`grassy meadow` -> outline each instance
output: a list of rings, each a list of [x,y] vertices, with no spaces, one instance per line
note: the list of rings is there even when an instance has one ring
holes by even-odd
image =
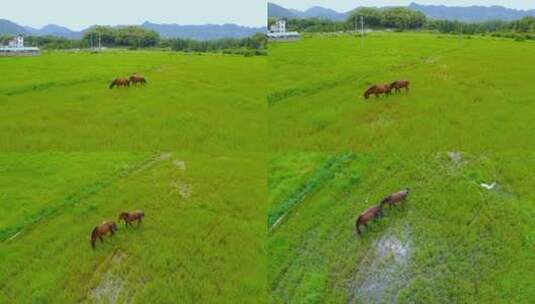
[[[270,44],[268,63],[269,145],[273,151],[371,151],[430,152],[454,150],[471,152],[532,151],[535,109],[532,79],[535,75],[535,43],[480,37],[466,37],[459,39],[453,36],[421,33],[376,33],[368,34],[363,43],[359,37],[342,34],[319,34],[306,37],[299,42]],[[388,83],[397,79],[409,79],[412,83],[412,91],[408,95],[402,94],[366,100],[361,96],[368,86],[377,83]]]
[[[86,153],[45,152],[41,153],[0,153],[0,256],[0,303],[237,303],[266,303],[266,261],[263,244],[265,229],[266,170],[263,155],[256,153],[211,154],[187,153],[150,153],[110,152]],[[98,241],[93,251],[90,245],[90,231],[104,220],[116,220],[121,211],[131,211],[142,208],[146,215],[142,225],[127,229],[122,222],[114,237],[105,236],[105,243]]]
[[[5,151],[154,151],[261,151],[265,142],[266,126],[265,79],[266,57],[250,57],[214,54],[188,54],[158,51],[112,51],[95,54],[87,52],[59,52],[46,52],[38,57],[18,57],[0,58],[0,75],[7,75],[0,83],[0,150]],[[146,77],[148,82],[146,87],[121,88],[110,90],[108,86],[114,77],[125,77],[137,72]]]
[[[535,214],[534,176],[530,168],[535,167],[535,154],[476,154],[455,152],[428,154],[380,154],[296,152],[292,153],[275,153],[269,158],[268,195],[268,279],[270,303],[533,303],[535,299],[535,288],[532,283],[535,279],[535,230],[532,225]],[[385,207],[385,217],[365,227],[361,238],[355,233],[355,220],[360,213],[389,194],[407,187],[412,188],[409,197],[402,207],[393,208]],[[497,182],[491,190],[481,187],[482,183],[490,184]]]

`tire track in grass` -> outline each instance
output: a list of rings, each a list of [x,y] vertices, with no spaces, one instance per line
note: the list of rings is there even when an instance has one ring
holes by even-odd
[[[17,224],[4,228],[0,230],[0,242],[8,240],[13,240],[23,232],[28,230],[42,221],[57,215],[66,208],[76,205],[107,188],[119,180],[126,178],[138,172],[146,170],[153,166],[157,163],[170,158],[170,153],[157,153],[134,165],[124,169],[121,169],[106,177],[97,181],[81,187],[76,191],[69,194],[51,203],[49,207],[42,209],[35,213],[28,216]]]
[[[352,153],[346,153],[332,156],[316,168],[311,177],[300,185],[297,189],[282,201],[274,210],[270,210],[268,214],[268,228],[269,232],[273,232],[287,217],[290,212],[310,195],[319,189],[336,175],[335,174],[342,170],[345,164],[354,159],[355,155]]]

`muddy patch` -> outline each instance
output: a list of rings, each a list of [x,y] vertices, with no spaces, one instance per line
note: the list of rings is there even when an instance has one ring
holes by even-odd
[[[185,161],[180,160],[176,159],[172,161],[174,162],[173,163],[176,167],[178,169],[182,171],[185,171],[186,169],[186,165]]]
[[[349,284],[349,296],[348,303],[396,303],[398,291],[404,287],[409,279],[408,272],[408,264],[411,254],[411,249],[409,237],[409,228],[407,227],[400,233],[387,233],[382,237],[373,243],[365,257],[357,267]]]
[[[191,195],[191,186],[190,184],[182,183],[179,181],[172,181],[170,185],[173,193],[177,193],[181,198],[188,199]]]
[[[170,181],[171,192],[177,194],[184,199],[188,199],[191,195],[192,189],[191,184],[184,182],[181,177],[180,173],[186,170],[186,162],[175,158],[172,162],[175,167],[176,171],[174,175],[174,180]]]
[[[97,286],[90,290],[86,302],[91,303],[120,303],[129,303],[130,301],[121,297],[126,286],[126,282],[123,277],[118,275],[116,272],[127,256],[121,251],[119,250],[114,253],[113,257],[102,264],[99,268],[106,269],[102,275],[100,275],[100,280]],[[97,276],[102,272],[97,271]]]
[[[450,171],[456,171],[467,164],[468,162],[468,158],[463,152],[455,151],[451,151],[447,152],[440,152],[436,154],[436,158],[442,162],[444,168],[448,169]]]

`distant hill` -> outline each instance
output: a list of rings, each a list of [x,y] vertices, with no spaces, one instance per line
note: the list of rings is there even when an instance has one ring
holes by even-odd
[[[0,34],[7,34],[12,35],[21,34],[26,35],[30,33],[23,27],[15,23],[5,19],[0,19]]]
[[[145,22],[141,26],[145,28],[153,30],[159,33],[161,37],[168,38],[187,38],[199,40],[210,40],[222,38],[241,38],[251,36],[257,33],[266,31],[266,27],[246,27],[233,24],[213,25],[189,25],[167,24],[158,24],[149,22]],[[0,19],[0,34],[5,34],[14,35],[19,34],[41,36],[49,35],[73,39],[78,39],[82,37],[86,31],[92,28],[93,26],[81,31],[74,31],[62,26],[53,24],[47,25],[39,29],[26,26],[22,26],[8,20]]]
[[[491,6],[487,7],[483,6],[457,7],[451,7],[440,5],[421,5],[414,3],[410,3],[409,8],[422,12],[429,18],[438,19],[458,20],[462,21],[473,22],[489,20],[508,20],[506,21],[520,19],[526,16],[535,16],[535,10],[518,10],[507,8],[500,6]]]
[[[488,6],[452,7],[441,5],[422,5],[415,3],[411,3],[408,7],[414,10],[422,12],[429,18],[436,19],[459,20],[469,22],[475,22],[489,20],[511,20],[520,19],[526,16],[535,16],[535,10],[518,10],[507,8],[500,6]],[[350,12],[338,12],[327,8],[316,6],[304,11],[289,9],[272,3],[268,3],[268,17],[281,18],[317,18],[338,21],[345,20]]]
[[[161,37],[170,38],[187,38],[199,40],[211,40],[225,37],[226,38],[243,38],[248,37],[260,32],[265,32],[267,28],[260,28],[239,26],[234,24],[212,25],[189,25],[167,24],[158,24],[146,22],[141,25],[145,28],[153,30],[159,33]]]
[[[273,3],[268,3],[268,16],[276,18],[286,18],[290,19],[299,18],[316,18],[332,20],[338,21],[345,20],[347,16],[347,13],[342,13],[334,11],[334,10],[318,6],[313,7],[305,11],[301,11],[293,9],[288,9]]]
[[[296,18],[301,18],[299,15],[300,11],[288,9],[273,3],[268,3],[268,17],[281,18],[287,18],[291,19]]]
[[[83,31],[73,31],[65,27],[52,24],[50,24],[45,26],[40,29],[36,29],[31,27],[24,27],[31,35],[40,36],[44,36],[49,35],[63,37],[73,39],[81,38],[83,35]]]
[[[347,17],[348,13],[343,13],[337,12],[331,9],[325,8],[319,6],[315,6],[303,12],[302,11],[302,16],[308,18],[312,17],[316,18],[325,19],[336,21],[341,21],[347,19]]]

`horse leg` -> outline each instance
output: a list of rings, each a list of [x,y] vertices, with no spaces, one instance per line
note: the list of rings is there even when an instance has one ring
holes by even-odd
[[[102,236],[99,236],[99,239],[102,241],[100,242],[104,242],[104,240]]]

